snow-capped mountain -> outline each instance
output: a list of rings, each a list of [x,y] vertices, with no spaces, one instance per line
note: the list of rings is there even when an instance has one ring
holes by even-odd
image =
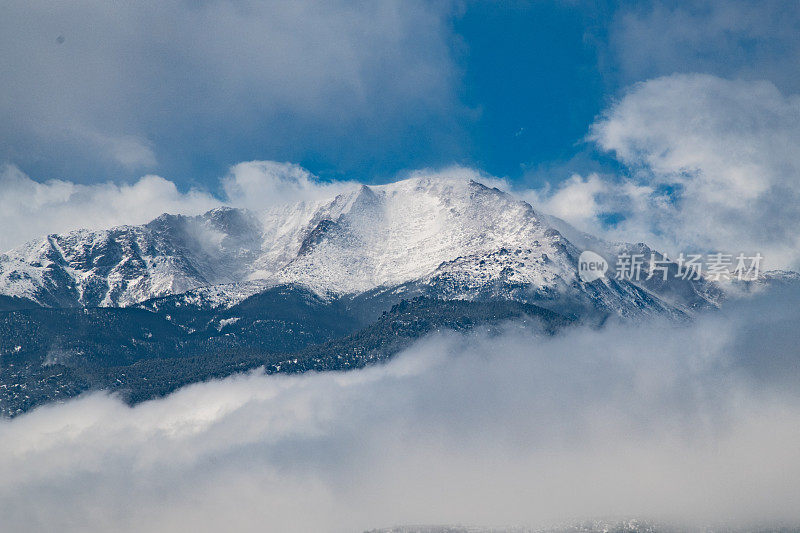
[[[610,264],[618,251],[652,253],[646,245],[606,243],[536,211],[531,205],[495,188],[462,179],[416,178],[387,185],[359,186],[326,200],[293,204],[260,212],[222,207],[194,217],[163,215],[144,225],[53,235],[0,255],[0,362],[0,417],[15,416],[48,402],[74,397],[88,390],[118,391],[130,404],[161,396],[187,384],[260,368],[271,374],[359,368],[394,356],[422,336],[438,331],[505,328],[511,322],[548,336],[578,323],[601,324],[610,316],[635,317],[651,315],[686,317],[693,309],[714,306],[721,292],[715,284],[669,276],[668,280],[617,281],[612,275],[585,283],[577,273],[580,253],[587,249],[605,256]]]
[[[124,306],[161,295],[181,293],[196,287],[236,282],[244,279],[260,245],[261,231],[259,222],[244,210],[217,209],[198,217],[163,215],[143,226],[123,226],[101,231],[80,230],[61,235],[51,235],[40,241],[31,242],[0,257],[0,291],[6,295],[30,299],[45,306]]]
[[[659,288],[606,279],[584,284],[576,271],[581,248],[565,237],[566,231],[527,203],[497,189],[469,180],[420,177],[380,186],[360,186],[324,201],[300,203],[258,212],[223,207],[195,217],[163,215],[143,226],[123,226],[101,231],[80,230],[32,242],[0,256],[0,294],[27,299],[45,306],[128,306],[158,297],[179,294],[234,302],[274,285],[297,283],[321,295],[351,295],[369,292],[432,293],[439,297],[462,299],[489,297],[549,303],[556,307],[566,302],[627,315],[650,311],[678,310],[706,304],[714,298],[706,283],[677,280]]]

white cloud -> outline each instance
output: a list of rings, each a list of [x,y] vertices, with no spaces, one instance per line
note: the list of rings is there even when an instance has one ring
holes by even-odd
[[[0,169],[0,250],[5,250],[29,240],[51,233],[57,233],[80,228],[101,229],[123,224],[139,224],[147,222],[165,212],[191,214],[197,214],[220,205],[220,201],[206,193],[194,190],[183,193],[178,190],[174,183],[158,176],[148,175],[131,184],[106,183],[90,185],[83,185],[61,180],[52,180],[42,183],[34,181],[12,165]]]
[[[625,6],[616,13],[608,29],[608,45],[615,73],[626,83],[681,72],[704,72],[725,77],[755,80],[768,79],[786,91],[800,91],[800,37],[796,29],[800,19],[800,13],[794,0],[772,0],[764,2],[754,2],[747,0],[688,1],[678,3],[655,0],[651,2],[638,2]]]
[[[698,251],[762,252],[769,268],[799,268],[800,260],[800,156],[794,148],[800,140],[800,105],[796,96],[784,96],[768,82],[729,81],[705,75],[678,75],[637,84],[593,125],[591,137],[601,149],[609,151],[630,170],[627,177],[606,178],[597,174],[573,176],[561,183],[538,190],[515,190],[509,182],[466,167],[415,170],[400,177],[461,177],[511,191],[532,203],[536,209],[559,217],[587,231],[614,240],[645,242],[673,254]],[[195,214],[219,205],[231,205],[260,210],[281,204],[328,198],[356,186],[356,181],[323,181],[298,165],[268,161],[252,161],[235,164],[220,181],[220,198],[203,191],[180,192],[173,182],[154,176],[145,176],[132,185],[101,184],[81,185],[59,179],[39,184],[9,165],[0,175],[0,202],[1,250],[42,235],[81,227],[100,228],[126,223],[144,223],[164,212]]]
[[[32,180],[16,167],[8,165],[0,171],[0,228],[0,252],[51,233],[59,233],[81,228],[101,229],[123,224],[143,224],[164,213],[193,215],[224,205],[247,208],[258,212],[272,207],[300,202],[328,199],[359,186],[358,182],[338,180],[324,181],[298,165],[272,161],[250,161],[233,165],[219,183],[221,198],[200,190],[179,191],[175,183],[158,176],[148,175],[129,185],[109,183],[83,185],[63,180],[53,180],[43,183]],[[508,187],[506,182],[469,168],[451,167],[440,170],[426,169],[410,172],[406,177],[417,177],[474,179],[489,186]]]
[[[555,187],[548,184],[542,189],[533,189],[525,191],[519,191],[518,194],[534,206],[545,212],[584,227],[592,224],[601,212],[601,207],[598,196],[608,191],[608,186],[596,173],[585,177],[575,174]]]
[[[762,252],[772,268],[800,267],[800,156],[800,97],[783,94],[771,83],[728,80],[708,75],[670,75],[635,85],[592,126],[591,139],[629,168],[630,177],[602,181],[595,176],[575,177],[539,195],[539,200],[569,221],[612,238],[647,242],[670,252],[691,251]],[[626,219],[609,229],[590,217],[613,213],[623,214]]]
[[[354,182],[338,181],[323,182],[302,167],[289,163],[281,163],[270,161],[251,161],[237,164],[231,168],[228,174],[221,182],[228,202],[234,205],[257,210],[276,205],[331,198],[342,192],[355,186]]]
[[[220,181],[223,194],[220,199],[205,191],[193,189],[182,193],[175,183],[159,176],[147,175],[130,184],[105,183],[85,185],[63,180],[52,180],[42,183],[33,180],[15,167],[8,165],[0,170],[0,252],[52,233],[60,233],[80,228],[103,229],[124,224],[143,224],[164,213],[194,215],[224,205],[249,208],[257,211],[278,205],[329,198],[356,186],[354,181],[322,181],[301,167],[293,164],[268,161],[252,161],[235,164]]]
[[[744,528],[754,521],[800,520],[800,452],[794,444],[800,439],[800,399],[796,390],[797,295],[788,293],[747,302],[692,324],[613,325],[602,330],[581,329],[546,340],[511,326],[503,335],[438,335],[421,342],[389,364],[351,372],[268,377],[251,375],[189,386],[166,398],[129,408],[101,394],[41,409],[11,421],[0,421],[0,513],[8,530],[119,531],[356,531],[405,523],[540,524],[563,519],[621,515],[701,522],[729,520]]]
[[[374,145],[390,151],[404,130],[434,116],[444,121],[457,106],[452,90],[456,77],[449,50],[448,2],[387,1],[364,4],[343,0],[321,3],[312,1],[272,2],[233,0],[194,3],[146,1],[135,4],[93,1],[61,4],[34,0],[6,5],[0,24],[0,71],[4,72],[0,95],[0,160],[10,161],[40,176],[92,181],[107,175],[129,176],[178,161],[239,158],[258,153],[295,159],[323,153],[340,163],[350,157],[363,157]]]
[[[495,187],[502,190],[510,190],[510,183],[505,179],[496,177],[474,168],[457,165],[452,165],[444,168],[427,168],[417,169],[401,175],[396,179],[422,178],[435,179],[449,179],[470,180],[478,182],[488,187]]]
[[[156,164],[156,156],[149,142],[145,141],[134,136],[126,135],[114,137],[110,137],[98,134],[88,136],[96,150],[100,153],[106,153],[114,161],[126,169],[153,168]]]

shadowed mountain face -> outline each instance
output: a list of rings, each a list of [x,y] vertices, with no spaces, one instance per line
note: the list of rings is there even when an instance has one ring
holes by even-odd
[[[611,244],[594,239],[537,213],[528,203],[473,181],[418,178],[376,187],[362,186],[328,200],[287,206],[259,213],[223,207],[195,217],[163,215],[145,225],[52,235],[0,256],[0,415],[14,416],[43,403],[69,398],[88,390],[114,390],[133,403],[169,393],[182,385],[260,367],[271,373],[350,369],[386,359],[428,332],[444,329],[495,328],[512,319],[549,335],[573,322],[600,324],[609,316],[637,319],[646,316],[686,317],[695,309],[716,305],[720,292],[712,282],[679,280],[632,282],[603,278],[586,284],[578,277],[578,258],[587,245],[610,258],[617,249],[645,249],[644,245]]]
[[[226,309],[187,307],[171,297],[150,303],[151,308],[42,308],[0,313],[0,338],[4,339],[0,364],[0,416],[14,416],[50,401],[67,399],[88,390],[116,391],[131,404],[164,395],[186,384],[262,367],[269,373],[294,373],[315,370],[346,370],[385,360],[423,335],[443,329],[467,331],[476,327],[496,328],[511,320],[549,335],[568,325],[571,320],[537,306],[504,300],[481,302],[419,298],[404,300],[377,314],[387,303],[347,298],[325,300],[299,286],[279,286],[264,291]]]

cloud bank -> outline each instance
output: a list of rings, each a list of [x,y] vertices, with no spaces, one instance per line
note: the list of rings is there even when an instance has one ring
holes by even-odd
[[[633,3],[618,10],[608,28],[608,41],[603,43],[609,56],[606,60],[614,72],[608,75],[620,78],[625,84],[675,73],[703,72],[723,77],[752,80],[770,80],[783,90],[794,92],[800,91],[800,37],[796,29],[800,19],[800,13],[794,0],[767,0],[760,2],[744,0],[706,1],[691,0],[680,3],[657,0]]]
[[[333,196],[355,185],[351,181],[322,182],[303,168],[293,164],[264,161],[253,161],[234,165],[220,181],[221,194],[217,197],[206,191],[193,189],[183,192],[179,190],[175,183],[159,176],[147,175],[130,184],[105,183],[85,185],[63,180],[52,180],[42,183],[35,181],[13,166],[8,165],[0,170],[0,252],[52,233],[59,233],[82,228],[103,229],[118,225],[146,223],[163,213],[194,215],[224,205],[243,207],[259,210],[288,202],[311,201]]]
[[[358,182],[343,180],[324,181],[298,165],[272,161],[249,161],[235,165],[219,180],[217,196],[205,190],[191,189],[182,193],[175,183],[159,176],[147,175],[128,185],[110,182],[88,185],[62,180],[52,180],[42,183],[35,181],[13,166],[8,165],[0,170],[0,229],[0,252],[52,233],[60,233],[81,228],[102,229],[125,224],[143,224],[164,213],[194,215],[221,206],[233,206],[259,211],[286,204],[300,202],[312,202],[328,199],[359,186]],[[508,189],[508,183],[470,168],[452,167],[439,170],[425,169],[411,172],[401,177],[461,178],[478,180],[488,185]]]
[[[643,241],[675,254],[681,251],[762,252],[772,268],[799,268],[800,259],[800,154],[796,148],[800,143],[800,96],[783,94],[772,83],[722,79],[708,74],[674,75],[636,84],[591,127],[590,139],[627,167],[627,175],[610,179],[596,175],[576,176],[546,191],[535,191],[531,198],[545,209],[588,230],[621,240]]]
[[[326,161],[336,169],[346,169],[366,159],[377,165],[393,150],[407,159],[412,147],[423,153],[437,136],[426,136],[424,145],[416,139],[420,131],[430,132],[432,122],[450,130],[459,107],[453,96],[457,73],[450,56],[449,2],[393,1],[357,3],[346,0],[275,2],[248,1],[110,3],[97,1],[60,4],[36,0],[5,5],[0,27],[0,67],[4,80],[0,93],[0,161],[9,161],[44,179],[59,178],[88,183],[110,176],[130,178],[155,169],[184,177],[268,154],[273,158],[297,161],[306,158]]]
[[[62,180],[52,180],[42,183],[34,181],[14,166],[5,166],[0,172],[0,252],[30,240],[52,233],[57,233],[80,228],[100,229],[123,224],[138,224],[146,222],[165,212],[196,214],[217,206],[220,202],[208,194],[194,190],[183,193],[179,191],[174,183],[158,176],[148,175],[131,184],[118,184],[110,182],[91,185],[84,185]]]
[[[514,191],[541,210],[567,220],[583,230],[614,240],[644,242],[671,254],[721,252],[765,255],[765,267],[800,269],[800,151],[800,95],[784,93],[768,81],[729,80],[705,74],[675,75],[635,84],[592,125],[588,139],[619,162],[623,170],[618,176],[576,175],[560,183],[540,189]],[[322,181],[297,165],[253,160],[233,166],[220,181],[218,197],[199,190],[180,191],[173,182],[147,175],[128,187],[113,184],[81,185],[66,181],[33,182],[13,166],[1,172],[0,227],[9,228],[0,235],[0,250],[44,234],[82,227],[98,228],[123,223],[143,223],[163,212],[196,213],[219,204],[261,209],[277,203],[322,199],[354,186],[352,181]],[[462,175],[510,190],[508,183],[473,169],[456,167],[443,170],[422,169],[407,175]]]
[[[797,350],[797,293],[783,292],[744,302],[690,324],[613,325],[603,330],[578,329],[565,336],[545,339],[511,325],[503,334],[439,335],[423,340],[387,365],[349,372],[266,377],[252,374],[187,387],[166,398],[131,408],[98,393],[61,405],[48,406],[0,425],[0,514],[10,530],[147,531],[355,531],[408,523],[516,524],[535,526],[558,521],[597,516],[651,517],[690,525],[729,521],[737,526],[800,521],[800,452],[794,444],[800,440]]]

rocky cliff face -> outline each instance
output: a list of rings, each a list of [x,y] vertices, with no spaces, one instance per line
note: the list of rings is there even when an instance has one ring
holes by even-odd
[[[572,243],[553,220],[536,212],[532,206],[499,190],[470,180],[417,178],[381,186],[362,186],[324,201],[291,205],[258,213],[223,207],[195,217],[164,215],[143,226],[124,226],[101,231],[76,231],[32,242],[0,256],[0,295],[26,299],[48,307],[90,306],[128,306],[160,297],[198,291],[211,295],[220,306],[275,285],[298,284],[320,295],[339,296],[372,292],[419,293],[453,299],[497,298],[549,304],[554,307],[595,308],[626,315],[648,312],[676,312],[712,302],[715,294],[704,283],[676,280],[656,287],[606,279],[584,284],[577,275],[577,260],[586,243]]]

